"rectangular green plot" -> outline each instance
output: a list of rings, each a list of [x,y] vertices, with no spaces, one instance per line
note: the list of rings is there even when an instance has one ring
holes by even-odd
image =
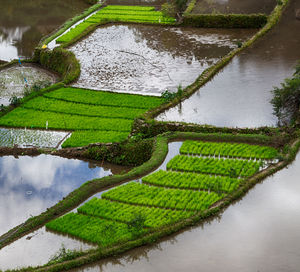
[[[133,119],[142,114],[146,111],[145,109],[129,108],[110,106],[92,105],[77,103],[44,97],[38,97],[26,102],[23,106],[24,108],[40,110],[45,111],[49,111],[61,113],[75,114],[87,116],[92,116],[112,118],[116,118]]]
[[[44,96],[73,102],[77,102],[96,105],[111,106],[127,107],[131,108],[148,109],[154,108],[158,106],[164,102],[162,98],[158,97],[129,94],[113,93],[114,92],[97,91],[69,87],[65,88],[58,89],[44,95]]]
[[[0,125],[3,126],[17,127],[40,128],[45,128],[47,123],[49,129],[72,130],[82,130],[86,129],[95,130],[113,131],[126,132],[130,132],[133,121],[125,119],[92,117],[58,113],[28,109],[20,107],[15,109],[7,114],[0,118]]]
[[[150,6],[133,6],[117,5],[109,5],[105,7],[101,10],[125,10],[142,11],[154,11],[155,9],[154,7]]]
[[[233,177],[247,177],[252,175],[259,171],[260,167],[262,166],[262,162],[252,161],[233,159],[220,159],[195,157],[180,155],[178,155],[171,159],[167,165],[167,169],[191,172],[197,172],[201,173],[210,174],[225,175]]]
[[[95,15],[91,16],[91,17],[103,14],[113,14],[118,15],[116,14],[127,15],[145,15],[150,17],[153,16],[164,16],[162,12],[160,11],[146,11],[140,10],[142,11],[130,10],[124,10],[106,9],[104,8],[97,12]]]
[[[83,22],[79,24],[61,36],[57,39],[56,40],[57,43],[62,43],[71,41],[73,39],[78,36],[83,32],[89,27],[94,24],[93,22],[83,21]]]
[[[77,130],[79,131],[74,131],[72,134],[62,145],[63,148],[70,147],[77,147],[86,146],[92,143],[103,143],[120,142],[125,140],[129,136],[129,132],[106,131],[89,130]]]
[[[278,151],[274,148],[265,146],[254,145],[239,143],[217,143],[211,142],[191,141],[189,140],[184,142],[180,149],[180,153],[183,154],[208,155],[224,156],[244,158],[274,159],[278,155]]]
[[[143,177],[142,181],[147,184],[162,186],[173,188],[191,189],[195,189],[210,190],[218,192],[220,191],[225,192],[231,192],[236,189],[243,180],[241,179],[219,176],[212,176],[203,174],[174,172],[160,170],[150,175]]]
[[[133,220],[139,215],[143,216],[145,219],[144,226],[152,228],[163,227],[161,226],[172,224],[181,220],[189,217],[193,215],[193,212],[172,210],[168,209],[164,209],[151,207],[138,206],[126,204],[122,203],[103,199],[94,198],[82,206],[77,209],[79,213],[103,218],[111,220],[122,221],[128,223]]]
[[[142,184],[136,182],[132,182],[127,184],[108,191],[103,194],[101,198],[108,199],[118,201],[130,204],[137,204],[141,205],[175,209],[180,210],[202,211],[209,208],[212,204],[224,197],[224,194],[217,194],[213,192],[210,193],[202,191],[187,190],[175,189],[168,189],[160,187],[150,186]]]
[[[46,224],[46,228],[55,231],[65,234],[68,234],[79,238],[89,242],[96,243],[103,247],[111,246],[115,244],[125,242],[135,238],[137,233],[135,233],[129,229],[127,224],[107,220],[81,214],[69,213]],[[146,229],[142,229],[138,234],[142,234],[146,233]]]

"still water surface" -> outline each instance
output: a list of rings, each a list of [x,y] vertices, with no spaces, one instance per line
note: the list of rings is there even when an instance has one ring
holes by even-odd
[[[192,83],[201,73],[205,69],[237,46],[237,41],[243,41],[250,37],[257,30],[241,29],[206,29],[135,25],[108,25],[97,29],[89,36],[70,48],[80,62],[81,66],[81,73],[79,79],[74,85],[78,87],[85,87],[93,89],[158,95],[165,90],[176,91],[180,83],[184,87]]]
[[[271,91],[274,86],[279,86],[284,79],[291,76],[294,72],[294,68],[298,60],[300,60],[300,20],[295,19],[296,10],[300,8],[300,1],[292,0],[286,10],[281,21],[272,31],[255,43],[252,47],[245,50],[242,54],[235,57],[231,63],[226,66],[223,70],[197,92],[188,99],[179,105],[158,116],[157,120],[170,121],[180,121],[201,124],[209,124],[217,126],[244,127],[277,126],[277,120],[273,113],[273,109],[270,101],[273,97]]]
[[[9,61],[18,57],[31,57],[34,49],[42,37],[50,33],[56,29],[68,19],[83,11],[83,10],[89,6],[82,0],[33,0],[35,1],[29,0],[24,1],[20,0],[0,0],[0,60],[4,60]]]
[[[103,165],[103,167],[94,163],[48,155],[42,155],[35,157],[26,156],[17,158],[9,156],[0,157],[0,235],[3,234],[13,227],[22,223],[31,216],[37,215],[49,208],[86,181],[96,178],[100,178],[115,173],[122,171],[122,167],[115,168],[111,165]]]

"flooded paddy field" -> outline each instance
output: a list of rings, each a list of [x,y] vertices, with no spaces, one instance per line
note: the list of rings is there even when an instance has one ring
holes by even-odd
[[[16,146],[24,148],[29,147],[52,148],[58,148],[63,141],[71,132],[52,131],[44,130],[20,129],[14,129],[0,128],[0,147],[12,147]]]
[[[0,70],[0,104],[6,105],[10,105],[10,98],[14,96],[21,97],[24,95],[25,89],[25,85],[26,83],[24,79],[25,78],[29,87],[35,83],[41,81],[45,81],[53,83],[57,80],[57,76],[42,68],[38,66],[30,64],[22,64],[22,66],[17,64],[8,68]]]
[[[10,61],[19,57],[31,57],[34,49],[42,37],[49,34],[56,29],[68,19],[82,12],[82,11],[89,6],[82,0],[67,0],[63,1],[57,0],[47,0],[26,1],[12,0],[1,0],[0,19],[0,60]]]
[[[96,247],[94,246],[69,237],[46,231],[45,227],[43,227],[5,247],[0,250],[0,269],[5,270],[9,269],[13,269],[30,266],[36,266],[45,264],[51,260],[61,249],[63,247],[68,250],[84,251]]]
[[[242,0],[244,1],[238,0],[198,0],[192,12],[192,13],[199,14],[213,13],[214,14],[220,13],[224,14],[244,14],[261,13],[270,14],[274,8],[276,4],[276,0]]]
[[[129,5],[140,6],[153,6],[158,9],[160,9],[162,4],[166,3],[165,2],[164,0],[107,0],[106,3],[106,4],[111,5],[124,5],[131,6]]]
[[[270,101],[273,96],[271,90],[293,74],[295,65],[300,58],[300,35],[298,35],[300,27],[300,20],[295,19],[296,10],[300,8],[300,3],[292,0],[278,25],[264,37],[255,43],[252,47],[245,50],[242,54],[237,56],[217,75],[197,92],[179,105],[158,116],[156,120],[169,121],[180,121],[201,124],[209,124],[217,126],[241,127],[277,126],[277,120],[273,113],[273,109]]]
[[[143,25],[109,25],[99,28],[85,39],[70,48],[80,62],[81,66],[81,74],[74,86],[101,90],[160,95],[164,90],[175,91],[180,84],[184,87],[190,84],[208,67],[237,46],[237,41],[244,41],[254,34],[256,30],[230,29],[219,30],[215,29],[175,28]]]
[[[291,272],[298,271],[300,264],[299,254],[300,250],[300,237],[299,233],[300,223],[300,203],[299,199],[300,187],[299,181],[300,169],[300,153],[294,163],[287,168],[266,179],[263,183],[257,185],[240,201],[230,206],[219,217],[208,222],[181,232],[151,246],[137,248],[119,257],[109,258],[103,261],[81,268],[70,271],[76,272],[117,271],[132,272],[139,271],[150,272],[157,271],[176,272],[186,271],[197,272],[201,270],[209,272],[218,271],[246,272],[261,271],[282,271]]]
[[[39,214],[55,204],[69,193],[87,181],[96,178],[100,178],[115,173],[121,172],[124,168],[111,165],[102,165],[94,163],[48,155],[41,155],[36,157],[31,157],[27,156],[21,157],[5,156],[0,158],[0,235],[23,222],[31,216],[34,216]]]

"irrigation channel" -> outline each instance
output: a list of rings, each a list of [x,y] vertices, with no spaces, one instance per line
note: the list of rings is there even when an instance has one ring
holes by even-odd
[[[244,41],[257,31],[250,29],[209,29],[169,27],[142,25],[117,25],[110,25],[98,28],[93,33],[70,48],[80,62],[81,66],[81,74],[74,86],[78,87],[122,92],[160,95],[164,90],[175,91],[180,84],[185,87],[195,81],[199,74],[223,56],[236,47],[238,42]]]
[[[162,241],[151,246],[137,248],[119,257],[110,258],[83,268],[71,270],[75,272],[118,271],[142,271],[146,272],[161,271],[188,271],[195,272],[202,268],[206,271],[243,271],[247,272],[258,271],[280,271],[291,272],[298,271],[300,264],[299,254],[300,250],[299,242],[300,238],[299,230],[300,226],[300,202],[299,198],[300,190],[299,178],[300,172],[300,153],[293,164],[268,178],[262,183],[257,185],[240,201],[235,203],[228,208],[217,218],[203,224],[199,225],[167,238]],[[169,149],[172,150],[172,143]]]
[[[296,20],[296,10],[300,8],[299,1],[291,0],[279,24],[264,37],[255,43],[252,47],[245,50],[242,54],[235,57],[231,63],[226,66],[223,70],[197,92],[179,105],[163,113],[157,117],[158,120],[167,121],[180,121],[201,124],[209,124],[217,126],[242,127],[276,126],[277,120],[272,113],[273,111],[270,101],[272,98],[272,92],[273,86],[279,86],[282,81],[293,74],[295,65],[300,58],[300,37],[299,33],[300,25],[300,20]]]
[[[89,5],[82,0],[67,0],[63,1],[57,0],[50,0],[46,1],[42,0],[30,1],[22,1],[21,5],[19,0],[1,0],[0,19],[0,60],[10,61],[19,57],[24,58],[31,57],[35,47],[43,36],[47,35],[56,29],[68,19],[83,11]]]

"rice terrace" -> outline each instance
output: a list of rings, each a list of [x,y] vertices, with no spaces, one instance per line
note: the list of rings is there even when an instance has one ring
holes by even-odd
[[[38,0],[34,1],[0,0],[0,271],[72,271],[77,272],[106,271],[145,271],[149,272],[188,271],[300,271],[300,182],[300,26],[300,0],[103,0]]]

